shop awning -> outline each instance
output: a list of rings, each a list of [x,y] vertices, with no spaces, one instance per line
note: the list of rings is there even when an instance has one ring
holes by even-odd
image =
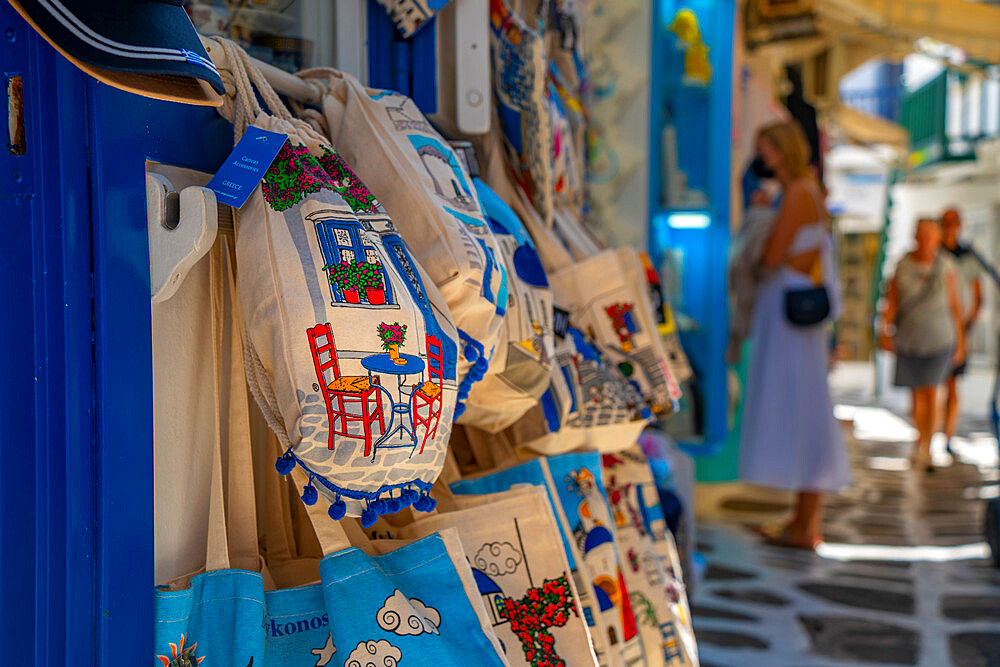
[[[865,144],[885,144],[906,149],[909,144],[909,134],[903,127],[896,123],[874,116],[867,114],[842,104],[826,112],[825,121],[836,125],[848,135],[855,142]]]
[[[874,40],[902,41],[911,44],[921,37],[928,37],[958,47],[967,53],[969,57],[1000,65],[1000,6],[965,0],[822,0],[814,5],[821,21],[837,24],[859,37],[868,36]]]

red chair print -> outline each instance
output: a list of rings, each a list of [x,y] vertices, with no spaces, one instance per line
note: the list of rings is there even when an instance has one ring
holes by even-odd
[[[307,331],[310,346],[318,381],[314,388],[321,392],[324,398],[330,425],[328,447],[334,449],[335,435],[365,440],[365,457],[370,454],[372,443],[372,426],[377,420],[381,434],[385,432],[381,397],[377,387],[379,376],[341,376],[334,339],[329,323],[317,325]],[[348,433],[348,422],[361,421],[363,426],[363,435]],[[347,411],[347,406],[359,405],[360,413]]]
[[[441,418],[443,406],[443,347],[439,339],[431,335],[427,335],[427,348],[428,380],[419,385],[412,385],[412,417],[414,428],[414,438],[418,426],[423,426],[425,430],[422,440],[419,453],[422,454],[428,438],[434,438]],[[428,408],[426,414],[422,415],[419,410],[424,407]]]

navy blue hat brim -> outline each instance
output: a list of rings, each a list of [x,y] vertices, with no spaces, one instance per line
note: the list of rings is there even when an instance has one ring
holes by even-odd
[[[139,77],[94,74],[112,85],[124,80],[130,83],[120,87],[169,99],[186,96],[178,88],[191,83],[191,95],[197,98],[211,97],[212,93],[190,79],[203,81],[221,96],[225,91],[221,77],[208,55],[180,0],[10,0],[11,4],[54,46],[82,67],[89,66],[112,73]],[[215,104],[212,100],[192,99],[194,103]]]

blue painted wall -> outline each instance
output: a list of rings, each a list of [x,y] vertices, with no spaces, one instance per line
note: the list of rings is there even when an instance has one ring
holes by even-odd
[[[683,288],[679,309],[697,320],[700,330],[682,335],[682,342],[699,376],[698,387],[703,408],[700,439],[682,444],[698,457],[699,479],[735,479],[736,449],[727,443],[727,371],[723,356],[729,331],[725,271],[729,240],[731,166],[732,45],[735,10],[733,0],[661,0],[654,4],[652,49],[650,191],[651,226],[649,235],[650,255],[659,266],[669,247],[681,260]],[[701,211],[709,215],[710,225],[702,229],[673,229],[668,224],[670,214],[661,201],[664,166],[660,148],[662,127],[669,121],[677,128],[678,161],[688,180],[688,187],[706,193],[709,204]],[[667,29],[681,7],[695,11],[714,73],[710,87],[689,86],[683,82],[683,53],[677,46],[676,36]]]

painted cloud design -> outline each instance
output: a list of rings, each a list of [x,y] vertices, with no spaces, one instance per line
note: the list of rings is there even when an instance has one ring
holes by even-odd
[[[385,630],[401,636],[416,635],[424,633],[439,634],[438,628],[441,621],[440,613],[434,608],[425,606],[419,599],[406,597],[400,590],[396,589],[391,597],[387,598],[383,606],[377,613],[377,621],[380,627]]]
[[[344,667],[396,667],[402,656],[400,649],[395,647],[385,640],[360,642],[348,657]]]
[[[482,545],[475,555],[473,561],[474,567],[489,575],[496,576],[514,573],[523,559],[523,554],[509,542],[491,542]]]

